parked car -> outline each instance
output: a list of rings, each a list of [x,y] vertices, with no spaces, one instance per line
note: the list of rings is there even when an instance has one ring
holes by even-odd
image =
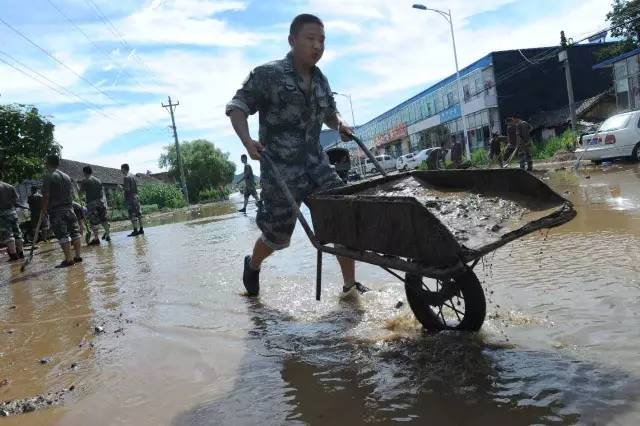
[[[385,171],[391,171],[396,169],[396,162],[393,158],[388,155],[379,155],[375,157],[378,162]],[[377,169],[375,165],[368,157],[365,161],[365,173],[367,174],[378,173]]]
[[[629,158],[635,162],[640,162],[640,111],[634,111],[626,113],[617,114],[604,121],[595,133],[582,135],[579,140],[580,148],[576,149],[576,155],[580,158],[598,163],[606,159],[611,159],[624,157]]]
[[[347,181],[350,182],[357,181],[361,179],[361,177],[357,170],[356,169],[352,169],[349,173]]]
[[[398,171],[403,171],[412,170],[418,167],[420,163],[417,159],[416,154],[411,153],[398,157],[396,163],[396,167]]]

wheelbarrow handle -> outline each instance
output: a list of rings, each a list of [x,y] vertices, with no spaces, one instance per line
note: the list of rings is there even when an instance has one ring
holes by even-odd
[[[293,210],[304,229],[312,244],[317,248],[319,244],[313,232],[306,219],[300,210],[298,203],[292,194],[273,161],[267,153],[263,151],[260,155],[265,164],[269,167],[277,184],[280,188],[290,204]]]
[[[359,146],[365,153],[374,164],[378,170],[382,175],[386,177],[388,175],[387,174],[379,163],[375,157],[371,152],[361,140],[359,137],[354,134],[351,135],[352,138]]]

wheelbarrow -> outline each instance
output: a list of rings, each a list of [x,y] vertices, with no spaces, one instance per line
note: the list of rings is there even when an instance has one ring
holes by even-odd
[[[313,230],[299,209],[298,205],[268,155],[262,154],[268,166],[272,168],[275,178],[294,209],[311,243],[317,251],[316,299],[320,301],[322,276],[322,254],[327,253],[379,266],[404,283],[408,304],[419,322],[429,331],[452,330],[478,331],[483,324],[486,312],[486,301],[482,286],[473,270],[482,257],[511,242],[534,232],[559,226],[573,219],[576,213],[572,204],[530,173],[517,169],[504,169],[415,171],[388,176],[382,171],[382,177],[317,193],[306,200],[311,212]],[[475,217],[472,206],[480,212],[486,210],[486,217]],[[354,138],[366,153],[370,154],[359,139]],[[505,219],[501,224],[495,221],[501,217]]]

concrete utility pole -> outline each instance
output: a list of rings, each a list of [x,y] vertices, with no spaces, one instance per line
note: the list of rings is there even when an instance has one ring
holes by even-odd
[[[168,104],[161,103],[162,107],[167,108],[170,112],[172,123],[172,127],[174,136],[176,151],[178,166],[180,174],[182,187],[183,191],[187,204],[189,204],[189,196],[185,178],[184,170],[182,161],[180,153],[180,148],[177,133],[174,116],[174,109],[179,105],[179,101],[173,104],[169,95],[168,100]]]
[[[574,97],[570,65],[568,50],[569,46],[565,36],[564,31],[561,31],[561,45],[564,49],[559,54],[559,61],[564,63],[566,81],[568,96],[570,117],[571,119],[571,125],[572,131],[576,132],[577,126],[577,118],[576,114]]]

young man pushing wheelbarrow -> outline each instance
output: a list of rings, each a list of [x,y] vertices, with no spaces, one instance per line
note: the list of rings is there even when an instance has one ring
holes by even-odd
[[[323,55],[325,38],[324,25],[320,19],[313,15],[301,14],[292,21],[288,38],[291,50],[284,59],[274,61],[257,67],[251,72],[226,108],[226,113],[230,118],[234,129],[245,147],[250,158],[261,161],[261,178],[263,207],[258,213],[256,221],[263,234],[255,243],[252,255],[245,256],[243,282],[249,296],[257,296],[259,292],[259,273],[263,261],[275,251],[288,247],[298,215],[276,183],[274,171],[268,166],[275,166],[299,205],[313,193],[340,185],[342,181],[332,168],[319,142],[319,136],[323,123],[339,132],[343,141],[351,140],[353,130],[343,122],[339,114],[327,79],[316,65]],[[367,289],[355,281],[355,262],[351,259],[338,257],[344,281],[343,291],[347,292],[353,289],[363,292]],[[254,141],[249,132],[247,116],[259,112],[259,139]],[[261,159],[265,153],[271,161]]]

